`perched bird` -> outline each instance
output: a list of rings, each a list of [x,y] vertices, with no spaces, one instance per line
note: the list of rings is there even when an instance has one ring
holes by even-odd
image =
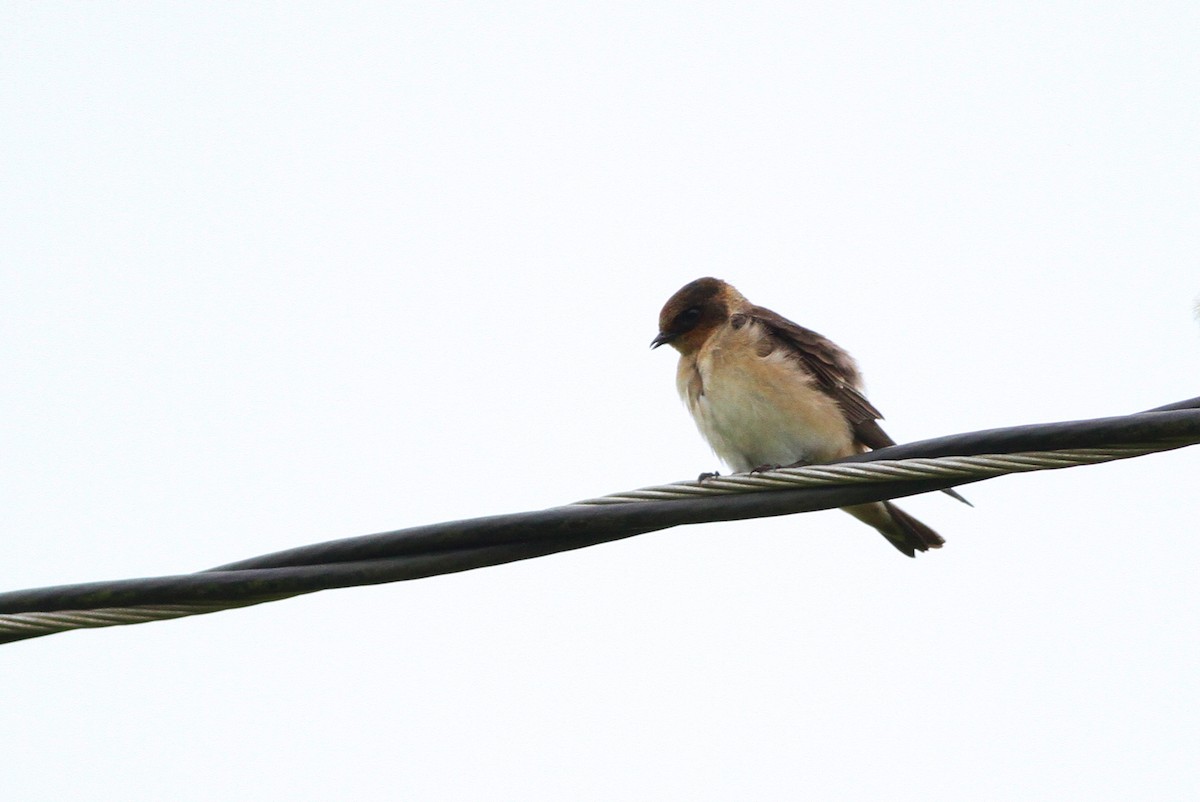
[[[733,287],[720,279],[702,278],[685,285],[668,300],[660,313],[659,330],[650,347],[669,344],[680,353],[676,385],[699,429],[716,454],[736,473],[801,463],[823,463],[895,443],[876,422],[883,417],[862,395],[862,380],[856,362],[834,342],[767,309],[752,304]],[[910,556],[945,543],[935,531],[888,501],[844,507],[845,511],[878,530],[899,550]],[[947,493],[964,502],[952,489]]]

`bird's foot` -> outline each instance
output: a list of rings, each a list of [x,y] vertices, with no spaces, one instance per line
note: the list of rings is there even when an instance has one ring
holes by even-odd
[[[767,472],[779,469],[782,466],[775,464],[762,464],[750,470],[749,473],[752,474]]]
[[[720,476],[720,472],[705,472],[698,475],[696,482],[702,483],[706,481]]]

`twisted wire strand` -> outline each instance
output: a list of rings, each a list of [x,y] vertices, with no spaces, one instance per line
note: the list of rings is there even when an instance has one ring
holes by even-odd
[[[813,487],[937,479],[985,479],[1005,474],[1071,467],[1139,456],[1196,442],[1195,437],[1181,440],[1169,439],[1152,443],[1103,448],[1081,448],[980,455],[880,460],[865,463],[806,466],[677,483],[624,492],[579,502],[569,507],[617,505],[644,502],[681,501],[700,497]],[[238,599],[178,604],[149,604],[0,614],[0,643],[72,630],[134,624],[185,617],[250,606],[312,592],[303,590]]]
[[[675,500],[802,487],[945,478],[988,478],[1001,475],[1095,464],[1153,453],[1170,446],[1158,443],[1107,448],[1073,449],[894,460],[879,460],[862,464],[843,464],[784,467],[758,472],[674,483],[621,492],[577,502],[576,505],[603,505]]]
[[[68,610],[0,615],[0,636],[24,639],[78,629],[97,628],[145,623],[179,618],[251,606],[288,597],[283,595],[250,600],[234,600],[217,603],[200,604],[149,605],[81,610]]]

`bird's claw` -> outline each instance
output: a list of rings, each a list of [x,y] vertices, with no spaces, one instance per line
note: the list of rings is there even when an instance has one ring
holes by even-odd
[[[720,472],[705,472],[700,474],[697,479],[697,482],[702,483],[706,481],[720,476]]]

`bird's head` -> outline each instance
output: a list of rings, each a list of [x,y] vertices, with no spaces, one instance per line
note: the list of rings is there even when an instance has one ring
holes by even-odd
[[[651,343],[651,349],[667,343],[683,354],[692,353],[700,347],[716,328],[724,324],[729,318],[732,307],[745,303],[745,299],[730,285],[720,279],[705,277],[691,282],[680,289],[666,302],[659,315],[659,333]]]

